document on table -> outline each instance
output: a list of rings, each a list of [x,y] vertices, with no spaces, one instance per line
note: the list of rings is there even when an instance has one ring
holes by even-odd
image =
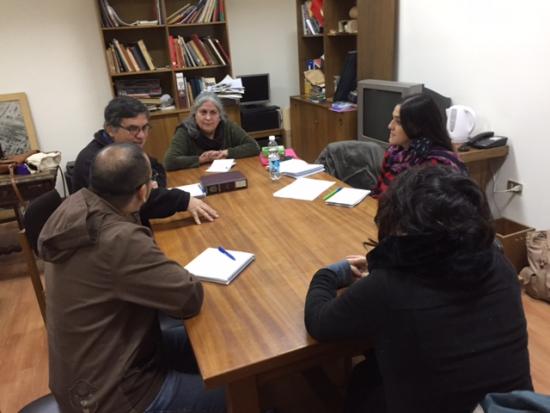
[[[282,161],[280,164],[280,170],[281,174],[289,176],[295,178],[308,176],[316,173],[324,171],[324,166],[321,164],[310,164],[305,161],[298,159],[289,159],[291,160]]]
[[[215,159],[210,166],[206,171],[207,172],[228,172],[231,168],[232,166],[236,164],[235,159]]]
[[[220,247],[218,248],[207,248],[184,267],[200,280],[224,284],[227,285],[253,261],[256,259],[253,253],[231,250],[226,250]]]
[[[202,186],[198,183],[194,183],[194,184],[185,185],[177,187],[176,189],[179,189],[188,192],[192,196],[196,198],[202,198],[206,196],[206,194],[203,190]]]
[[[330,205],[333,205],[349,207],[353,207],[360,203],[371,191],[369,190],[353,188],[343,188],[326,199],[325,202]]]
[[[312,201],[336,182],[333,181],[319,180],[307,178],[297,178],[296,180],[273,194],[276,197],[287,198]]]

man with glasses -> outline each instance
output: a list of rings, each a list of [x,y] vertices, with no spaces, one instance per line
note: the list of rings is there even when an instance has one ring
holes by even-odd
[[[147,200],[152,190],[152,171],[148,158],[138,145],[126,143],[109,145],[98,152],[91,165],[90,185],[67,198],[46,222],[39,239],[39,254],[45,261],[50,387],[63,412],[202,412],[225,413],[225,394],[222,388],[206,390],[184,329],[172,329],[161,332],[157,315],[159,311],[181,318],[189,318],[199,313],[203,299],[203,286],[194,276],[177,263],[168,259],[156,244],[150,230],[141,225],[136,213]]]
[[[146,106],[138,100],[127,96],[111,99],[104,112],[104,128],[95,133],[93,140],[78,154],[75,164],[72,192],[89,186],[90,167],[97,153],[104,147],[114,143],[133,143],[143,148],[151,128],[149,121],[149,112]],[[156,159],[149,157],[157,188],[153,189],[149,198],[140,211],[140,216],[144,225],[149,225],[149,219],[166,217],[180,211],[188,210],[192,215],[196,223],[200,224],[200,216],[212,222],[218,215],[216,211],[201,200],[191,197],[189,193],[176,189],[166,189],[166,173],[164,167]]]

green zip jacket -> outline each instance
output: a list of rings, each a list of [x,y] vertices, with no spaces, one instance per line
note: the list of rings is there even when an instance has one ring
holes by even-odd
[[[168,149],[164,159],[165,168],[169,171],[197,167],[199,166],[199,157],[205,150],[198,146],[195,138],[191,137],[185,127],[178,127],[176,133]],[[228,158],[240,158],[252,156],[259,154],[260,149],[258,143],[252,138],[238,125],[230,121],[224,121],[223,134],[223,144],[221,150],[228,149]]]

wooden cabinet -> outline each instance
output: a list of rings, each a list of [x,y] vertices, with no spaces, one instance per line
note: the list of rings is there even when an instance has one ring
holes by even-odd
[[[348,139],[357,139],[357,112],[330,112],[329,107],[336,88],[335,78],[341,74],[347,54],[353,50],[357,51],[357,80],[369,78],[391,80],[395,78],[395,52],[397,9],[396,0],[323,0],[324,29],[321,34],[305,34],[302,9],[306,0],[296,0],[298,44],[298,73],[302,97],[291,97],[291,127],[292,145],[300,156],[309,161],[314,160],[322,149],[330,142]],[[326,95],[328,99],[326,103],[310,103],[304,96],[306,92],[303,73],[307,68],[308,61],[319,58],[324,55],[324,65],[322,69],[325,75]],[[341,32],[339,22],[350,19],[349,10],[356,5],[358,12],[356,33]]]
[[[355,139],[357,135],[357,111],[345,112],[331,112],[329,103],[321,104],[317,104],[309,101],[301,97],[297,96],[291,98],[291,116],[292,146],[300,157],[309,162],[313,162],[318,156],[321,151],[328,143],[336,141]]]
[[[98,18],[113,96],[118,95],[116,84],[118,80],[138,79],[159,81],[163,94],[168,94],[174,99],[175,108],[171,110],[151,112],[151,123],[153,129],[145,147],[146,151],[161,161],[174,133],[175,128],[189,113],[189,104],[178,98],[177,75],[181,73],[187,81],[212,76],[217,82],[222,80],[225,75],[232,74],[231,61],[225,57],[225,64],[221,64],[219,59],[210,57],[209,62],[195,66],[174,64],[174,56],[171,52],[170,39],[180,37],[186,41],[195,35],[202,39],[209,38],[230,56],[229,39],[227,27],[227,16],[224,5],[224,0],[209,0],[201,3],[191,0],[95,0]],[[200,22],[180,24],[167,24],[167,18],[188,3],[193,7],[202,4],[210,8],[211,13]],[[109,50],[115,40],[125,48],[121,50],[126,59],[135,60],[132,71],[121,71]],[[155,67],[155,70],[143,70],[143,64],[139,64],[143,53],[128,51],[139,45],[140,41],[144,44]],[[238,105],[231,103],[227,106],[229,118],[240,124]],[[127,26],[119,22],[117,26],[113,27],[113,10],[120,20],[129,23],[141,20],[140,24]],[[112,8],[109,19],[105,17],[106,5]],[[209,49],[212,55],[215,50]]]

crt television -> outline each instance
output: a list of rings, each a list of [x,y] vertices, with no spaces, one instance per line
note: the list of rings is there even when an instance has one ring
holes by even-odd
[[[451,99],[441,95],[436,92],[425,87],[420,83],[412,83],[393,81],[370,79],[358,81],[358,135],[359,140],[374,140],[381,143],[384,147],[388,146],[389,134],[388,125],[391,120],[394,107],[404,98],[411,95],[421,93],[427,93],[431,95],[442,114],[443,119],[445,120],[445,109],[451,105]]]
[[[241,79],[244,89],[244,93],[240,101],[240,105],[251,105],[264,104],[270,102],[270,91],[269,76],[268,72],[263,74],[254,74],[237,76]]]

